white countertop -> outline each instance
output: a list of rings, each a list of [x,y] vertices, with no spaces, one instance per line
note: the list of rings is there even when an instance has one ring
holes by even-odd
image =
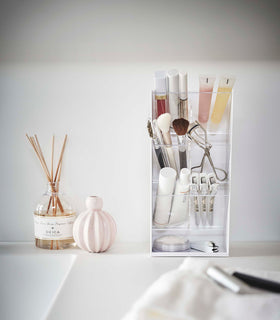
[[[50,291],[46,305],[42,304],[42,308],[45,308],[44,312],[38,310],[41,319],[54,320],[88,319],[107,320],[121,319],[131,306],[159,276],[179,266],[185,258],[181,257],[149,257],[149,244],[115,244],[108,252],[100,254],[91,254],[75,248],[62,251],[50,251],[36,248],[32,243],[0,243],[0,259],[17,264],[23,259],[32,265],[32,261],[42,261],[42,267],[36,267],[40,273],[40,278],[32,277],[32,272],[26,274],[22,273],[22,277],[18,281],[26,280],[27,284],[25,282],[20,286],[15,283],[13,273],[11,278],[4,273],[10,273],[9,264],[4,264],[4,272],[0,290],[2,302],[0,314],[6,316],[10,320],[16,319],[16,315],[20,308],[31,302],[36,309],[36,300],[31,301],[32,293],[29,288],[30,295],[26,292],[20,293],[24,286],[31,284],[27,281],[29,277],[35,296],[40,297],[40,292]],[[215,265],[273,271],[280,271],[280,242],[255,242],[253,243],[233,243],[230,247],[230,257],[206,258],[186,258],[189,259],[210,259]],[[12,303],[9,299],[9,289],[14,287],[18,288],[14,294],[15,301],[19,299],[23,300],[16,310],[10,310]],[[30,313],[21,311],[21,320],[27,320],[38,319]],[[45,280],[49,276],[47,282],[50,286],[53,282],[57,282],[53,288],[42,284],[42,290],[40,286],[40,280],[43,276]],[[53,277],[56,271],[60,274],[58,278]],[[62,267],[56,269],[56,262]],[[64,260],[62,266],[60,260]],[[24,294],[23,298],[19,294]]]

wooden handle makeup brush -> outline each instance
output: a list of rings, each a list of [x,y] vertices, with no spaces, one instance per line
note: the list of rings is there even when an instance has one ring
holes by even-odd
[[[187,168],[187,158],[186,153],[187,149],[186,140],[186,134],[188,129],[189,123],[189,121],[183,118],[179,118],[181,119],[175,119],[172,124],[175,131],[176,132],[178,141],[179,149],[180,169]]]
[[[163,113],[165,114],[161,114],[157,119],[157,124],[162,133],[163,140],[165,145],[166,145],[166,150],[168,154],[170,165],[171,167],[177,171],[176,164],[173,152],[172,146],[172,142],[170,132],[171,119],[171,115],[168,113]]]

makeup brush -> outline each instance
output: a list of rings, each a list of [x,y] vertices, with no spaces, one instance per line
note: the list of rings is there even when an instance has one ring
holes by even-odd
[[[170,132],[171,119],[171,115],[168,113],[163,113],[165,114],[161,114],[157,119],[157,124],[162,133],[163,140],[165,145],[166,145],[166,149],[170,163],[170,166],[177,171],[176,164],[172,148],[172,142]]]
[[[179,149],[179,150],[180,170],[184,168],[187,168],[187,163],[186,148],[187,144],[186,143],[186,134],[188,129],[189,123],[189,121],[183,118],[179,118],[181,119],[175,119],[173,122],[173,126],[175,133],[176,131],[178,141]]]
[[[161,147],[162,151],[163,159],[165,166],[166,167],[171,167],[170,164],[169,158],[164,144],[162,135],[161,131],[158,126],[157,121],[155,118],[152,122],[152,127]]]
[[[157,123],[159,127],[162,132],[163,139],[165,144],[168,145],[172,145],[171,137],[170,135],[171,117],[170,113],[164,113],[157,118]]]
[[[161,148],[159,144],[159,141],[153,129],[152,124],[150,120],[148,120],[147,125],[148,132],[153,142],[153,146],[160,166],[160,168],[164,168],[165,167],[163,157],[163,153]]]

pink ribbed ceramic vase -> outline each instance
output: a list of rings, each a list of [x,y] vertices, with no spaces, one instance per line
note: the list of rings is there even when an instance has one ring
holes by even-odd
[[[104,211],[102,211],[103,204],[103,200],[100,198],[95,196],[91,196],[86,199],[86,206],[87,210],[79,215],[76,219],[74,223],[73,229],[73,233],[74,239],[76,243],[81,249],[91,252],[103,252],[109,249],[113,243],[115,239],[116,233],[116,224],[114,220],[111,215]]]

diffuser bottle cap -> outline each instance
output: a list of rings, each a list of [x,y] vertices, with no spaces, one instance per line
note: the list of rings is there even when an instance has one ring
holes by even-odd
[[[95,196],[90,196],[88,197],[87,197],[86,201],[86,205],[87,209],[97,210],[101,210],[103,206],[103,202],[102,198]]]

